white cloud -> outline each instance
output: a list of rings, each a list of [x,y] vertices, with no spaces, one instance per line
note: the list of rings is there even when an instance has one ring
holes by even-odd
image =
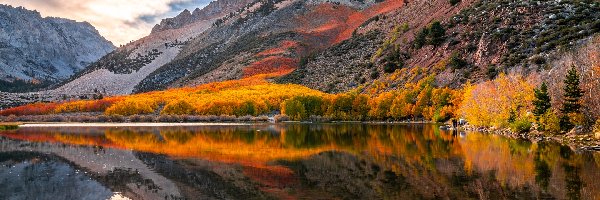
[[[31,10],[37,10],[44,16],[51,16],[72,19],[79,21],[86,21],[94,25],[103,36],[117,45],[124,44],[142,37],[148,35],[152,27],[159,22],[160,18],[171,17],[182,10],[175,10],[176,9],[186,8],[191,10],[197,7],[203,7],[209,2],[202,0],[0,0],[0,3],[15,6],[22,6]],[[141,16],[157,16],[154,21],[142,20]]]

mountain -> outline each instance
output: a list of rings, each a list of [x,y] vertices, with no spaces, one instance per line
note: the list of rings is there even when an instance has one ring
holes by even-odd
[[[172,61],[180,52],[183,47],[188,45],[191,40],[213,26],[214,22],[228,15],[238,9],[248,4],[251,0],[221,0],[212,2],[202,9],[196,9],[192,14],[187,9],[174,18],[165,19],[154,27],[151,34],[138,40],[125,45],[108,54],[102,58],[55,89],[44,93],[50,95],[54,95],[91,93],[95,91],[101,91],[108,95],[129,94],[133,92],[136,85],[152,73],[164,65]]]
[[[226,14],[232,14],[242,7],[252,2],[252,0],[223,0],[219,1],[214,1],[210,2],[207,6],[202,9],[197,8],[192,12],[185,10],[177,16],[173,18],[168,18],[164,19],[152,29],[152,34],[162,31],[172,29],[177,29],[193,23],[199,21],[206,20],[210,20],[216,18],[222,17]]]
[[[466,0],[460,1],[436,0],[432,1],[416,0],[361,1],[347,0],[330,1],[310,0],[271,0],[241,1],[219,0],[202,9],[197,9],[192,12],[186,10],[174,18],[165,19],[155,27],[150,35],[115,51],[98,62],[55,91],[58,95],[69,92],[89,93],[95,90],[106,91],[108,95],[127,94],[198,85],[206,83],[238,79],[259,74],[275,74],[282,77],[275,80],[281,83],[297,83],[328,92],[343,92],[365,84],[367,89],[374,81],[385,82],[393,88],[407,82],[415,82],[430,74],[437,74],[436,85],[441,86],[459,87],[466,82],[482,82],[501,72],[519,71],[526,74],[539,68],[549,69],[546,61],[550,62],[560,50],[570,49],[598,32],[599,9],[597,1],[563,1],[559,2]],[[429,28],[435,21],[442,31],[434,45],[430,43]],[[427,74],[413,75],[418,68]],[[398,73],[393,81],[388,79],[394,72]],[[417,40],[424,42],[416,47]]]
[[[50,17],[43,18],[38,11],[31,11],[21,7],[14,7],[6,5],[0,5],[0,91],[17,92],[30,90],[43,87],[64,80],[97,60],[114,49],[112,43],[103,38],[93,26],[86,22],[78,22],[66,19]]]
[[[262,74],[270,74],[269,81],[280,83],[293,83],[328,92],[338,93],[356,89],[363,93],[401,88],[407,83],[415,83],[433,75],[435,87],[461,88],[467,83],[479,83],[493,79],[501,73],[541,77],[553,87],[561,88],[556,78],[565,72],[569,65],[555,63],[579,48],[594,43],[600,29],[600,3],[596,1],[511,1],[466,0],[364,1],[344,0],[332,1],[310,0],[218,0],[203,8],[191,12],[186,10],[174,18],[165,19],[155,27],[150,35],[113,51],[52,90],[30,95],[26,101],[52,101],[83,97],[91,98],[90,94],[101,92],[105,95],[120,95],[199,85],[206,83],[240,79]],[[23,97],[11,97],[10,102],[16,102]]]
[[[436,0],[434,1],[411,1],[404,7],[382,16],[373,19],[352,38],[313,56],[298,69],[277,81],[283,83],[294,83],[329,92],[344,92],[361,86],[363,90],[384,86],[390,88],[401,88],[405,83],[416,82],[430,75],[435,75],[435,86],[443,87],[461,88],[466,82],[477,83],[493,79],[500,73],[540,76],[544,77],[566,71],[571,65],[559,65],[554,63],[587,44],[595,44],[592,38],[600,33],[600,1],[508,1],[468,0],[456,1]],[[431,30],[434,23],[439,21],[440,36],[432,37]],[[559,77],[543,78],[549,82],[558,82]],[[593,65],[582,65],[582,71],[588,71]],[[584,56],[578,62],[591,59]]]
[[[57,89],[52,91],[54,94],[75,93],[89,93],[96,90],[103,91],[110,95],[127,94],[175,87],[190,86],[210,82],[237,79],[258,74],[273,73],[284,74],[296,69],[300,62],[299,58],[327,48],[352,36],[354,30],[371,17],[397,9],[404,4],[400,1],[394,0],[381,2],[371,1],[312,1],[274,0],[240,1],[218,0],[202,9],[191,12],[186,10],[176,17],[164,20],[154,28],[152,33],[148,36],[118,49],[100,60]]]

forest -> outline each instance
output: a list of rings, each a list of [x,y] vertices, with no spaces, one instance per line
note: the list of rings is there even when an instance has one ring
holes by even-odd
[[[239,80],[211,83],[191,88],[181,88],[124,96],[107,97],[97,100],[80,100],[55,103],[37,103],[0,111],[3,121],[17,121],[19,116],[91,113],[107,116],[106,121],[132,121],[139,121],[140,116],[150,115],[157,116],[275,116],[277,121],[311,121],[316,122],[339,121],[413,121],[444,122],[454,119],[464,119],[474,126],[485,127],[510,128],[513,132],[525,132],[534,128],[540,131],[555,132],[568,131],[575,127],[593,128],[599,126],[596,116],[583,112],[594,105],[584,98],[577,69],[573,65],[564,78],[562,96],[550,95],[547,84],[520,75],[500,74],[496,79],[476,84],[467,83],[464,88],[458,89],[435,86],[435,75],[428,76],[414,83],[408,83],[395,89],[384,88],[364,93],[360,88],[344,93],[330,94],[295,84],[277,84],[267,81],[269,75],[259,75]],[[181,121],[175,118],[171,121]]]

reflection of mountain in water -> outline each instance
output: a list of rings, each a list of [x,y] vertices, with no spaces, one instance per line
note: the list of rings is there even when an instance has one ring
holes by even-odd
[[[136,158],[133,152],[111,149],[106,149],[96,146],[80,146],[66,145],[58,143],[39,143],[10,140],[4,138],[0,140],[0,151],[4,162],[22,165],[27,165],[29,159],[34,160],[49,160],[55,163],[59,163],[61,167],[75,170],[84,177],[89,177],[100,184],[105,191],[120,192],[130,198],[137,199],[164,199],[165,196],[172,197],[180,197],[180,194],[176,186],[169,180],[152,171],[149,167]],[[28,179],[36,181],[44,178],[35,173],[27,173]],[[56,198],[50,193],[46,195],[42,193],[45,198],[54,199],[66,199],[64,198]],[[62,190],[72,190],[76,191],[77,187],[66,187]],[[67,176],[56,175],[64,181],[68,181]],[[28,189],[21,192],[15,191],[6,194],[20,194]],[[26,154],[18,152],[36,152],[32,155]],[[8,179],[4,183],[11,184],[12,180]],[[0,170],[0,173],[5,173],[5,170]],[[98,192],[91,191],[90,195]],[[90,199],[82,197],[77,199]],[[91,198],[94,199],[103,199],[101,198]]]
[[[490,135],[468,134],[462,139],[450,133],[438,131],[434,126],[345,124],[345,125],[294,124],[284,125],[219,126],[168,128],[149,127],[125,128],[25,128],[15,131],[1,133],[0,151],[29,151],[51,153],[72,162],[76,169],[101,174],[92,178],[113,192],[120,192],[131,198],[158,199],[166,196],[174,198],[178,197],[212,199],[321,198],[364,199],[492,199],[496,198],[539,199],[545,198],[572,199],[599,199],[600,187],[593,182],[600,177],[596,160],[600,155],[591,153],[574,153],[569,149],[552,144],[523,142]]]
[[[112,196],[112,192],[101,184],[82,172],[72,167],[67,161],[55,156],[36,153],[22,152],[8,152],[6,153],[0,153],[0,199],[107,199]]]

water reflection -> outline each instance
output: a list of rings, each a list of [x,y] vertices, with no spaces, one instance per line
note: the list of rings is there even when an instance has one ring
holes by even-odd
[[[457,133],[440,131],[433,125],[303,124],[283,125],[213,126],[190,127],[54,128],[26,128],[0,133],[0,195],[0,199],[13,198],[55,199],[71,191],[89,189],[85,194],[75,193],[69,199],[105,199],[117,193],[131,199],[244,199],[295,198],[320,199],[338,198],[347,199],[497,199],[600,199],[600,188],[594,181],[600,177],[599,169],[600,157],[597,153],[576,153],[567,148],[547,143],[532,143],[491,135]],[[48,171],[68,171],[63,173],[53,173],[51,177],[64,178],[63,194],[39,193],[31,188],[31,184],[53,187],[44,174]],[[26,181],[15,184],[14,166],[29,167],[38,170],[21,170],[17,173]],[[65,174],[73,171],[82,171],[80,177],[72,177]],[[25,196],[34,193],[39,196]]]

